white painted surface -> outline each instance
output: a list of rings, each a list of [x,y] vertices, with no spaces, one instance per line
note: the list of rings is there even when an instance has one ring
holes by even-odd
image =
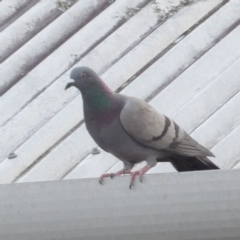
[[[119,26],[121,19],[126,16],[125,8],[128,3],[129,8],[138,6],[136,5],[145,1],[138,2],[138,0],[134,0],[129,3],[127,0],[122,1],[117,1],[100,14],[68,40],[64,44],[45,59],[41,63],[19,82],[15,85],[6,93],[1,97],[0,106],[0,125],[2,125],[20,111],[39,94],[63,74],[76,62],[75,58],[80,58],[95,45],[97,45],[99,39],[103,39],[113,32],[115,26]],[[8,108],[10,111],[4,111],[3,108]],[[69,74],[64,75],[68,78]]]
[[[5,137],[0,140],[0,144],[2,143],[4,147],[0,151],[0,159],[4,159],[9,152],[12,151],[44,124],[76,96],[76,91],[69,91],[66,93],[64,89],[66,84],[69,79],[70,70],[63,75],[49,87],[40,96],[30,103],[17,115],[8,122],[0,130],[0,134]],[[106,40],[79,62],[84,65],[88,65],[93,64],[93,57],[95,57],[95,68],[97,72],[109,65],[115,58],[117,56],[122,54],[138,40],[140,36],[149,31],[149,29],[157,24],[157,20],[156,15],[152,14],[152,21],[146,22],[145,19],[148,14],[148,17],[151,10],[150,6],[144,9],[123,25],[119,31],[125,36],[124,32],[126,31],[128,38],[119,37],[119,33],[115,32]],[[103,59],[99,56],[99,52],[107,52],[107,58]],[[138,30],[130,34],[129,30],[136,25],[137,23]],[[112,49],[107,48],[112,44]],[[69,92],[74,94],[66,94]],[[29,124],[25,124],[27,120]],[[33,91],[33,88],[28,90]],[[78,119],[79,122],[82,119]]]
[[[5,61],[0,65],[0,69],[3,81],[0,82],[0,94],[4,92],[5,89],[16,82],[18,78],[25,75],[37,64],[45,57],[50,53],[56,49],[62,42],[68,38],[77,31],[80,27],[84,25],[91,15],[99,8],[103,7],[107,2],[107,0],[82,0],[77,3],[71,8],[59,17],[57,21],[55,21],[48,25],[45,29],[35,36],[32,40],[28,42],[14,54]]]
[[[216,111],[237,93],[240,91],[240,70],[239,72],[240,66],[240,60],[238,60],[210,83],[189,101],[172,116],[175,121],[184,129],[188,132],[191,132],[204,122],[207,119]]]
[[[224,169],[231,168],[235,166],[240,160],[240,150],[239,146],[240,136],[240,125],[237,126],[239,127],[237,127],[232,131],[221,141],[215,146],[214,146],[212,150],[216,155],[218,159],[219,165]]]
[[[217,44],[212,48],[196,62],[192,65],[178,77],[169,85],[160,92],[154,99],[151,103],[151,105],[161,112],[169,116],[171,116],[181,107],[185,104],[193,97],[198,93],[207,85],[211,82],[236,61],[240,58],[240,51],[236,51],[236,49],[240,48],[240,41],[238,41],[240,34],[240,26],[239,26],[231,32]]]
[[[132,82],[128,87],[123,90],[123,93],[127,95],[133,95],[145,99],[149,97],[152,93],[158,89],[164,88],[164,84],[175,79],[178,76],[206,52],[214,46],[218,40],[228,32],[231,26],[240,20],[239,10],[240,12],[240,1],[231,1],[200,25],[152,65]],[[160,38],[166,31],[168,36],[167,28],[168,30],[174,23],[173,21],[170,23],[166,22],[162,27],[167,26],[161,33]],[[131,71],[126,63],[123,69],[127,68],[127,73]],[[124,71],[120,71],[120,75],[123,79]],[[172,20],[179,15],[177,14],[171,18]],[[132,66],[132,64],[126,60],[129,66]],[[138,57],[135,61],[138,63]],[[175,32],[175,28],[171,29]],[[158,43],[154,42],[154,46]],[[176,20],[181,22],[181,19]],[[111,68],[114,69],[115,65]],[[210,0],[205,2],[211,2]],[[185,11],[185,17],[187,15]],[[129,78],[133,76],[133,73]]]
[[[239,106],[240,102],[240,92],[239,92],[235,95],[217,111],[211,115],[208,119],[193,132],[192,135],[196,140],[200,142],[204,142],[206,147],[211,149],[211,148],[223,139],[240,124],[240,111],[238,111]]]
[[[160,111],[174,119],[202,144],[212,149],[217,157],[214,162],[224,168],[234,167],[240,159],[237,147],[239,127],[239,89],[239,85],[240,29],[239,24],[240,1],[231,0],[216,11],[216,7],[220,6],[222,0],[200,1],[183,8],[161,25],[158,14],[153,3],[148,4],[142,9],[138,8],[138,4],[146,4],[148,0],[136,1],[123,0],[114,2],[81,29],[75,19],[68,30],[76,33],[50,54],[0,98],[0,145],[0,183],[53,180],[62,179],[98,177],[104,172],[119,171],[122,167],[122,163],[104,151],[97,155],[90,155],[92,148],[96,146],[83,125],[71,132],[83,118],[81,96],[75,88],[65,92],[64,88],[69,79],[69,73],[73,65],[88,65],[98,72],[107,84],[113,89],[122,88],[123,93],[145,99],[157,95],[150,103]],[[0,66],[1,74],[10,73],[5,79],[14,79],[19,73],[19,61],[15,72],[13,63],[19,56],[20,62],[29,64],[32,58],[35,62],[45,47],[44,43],[40,43],[40,49],[30,49],[43,38],[49,41],[49,33],[59,32],[58,40],[62,41],[61,36],[66,36],[60,23],[65,19],[64,25],[70,22],[74,15],[88,8],[90,2],[82,0],[45,28],[3,63],[9,67]],[[169,163],[160,163],[148,173],[175,171]],[[19,20],[32,14],[33,8],[3,31],[9,31],[19,24]],[[197,26],[193,31],[188,30],[214,9],[215,13]],[[164,0],[165,10],[171,12],[171,1]],[[6,155],[13,150],[18,157],[10,160]],[[93,0],[97,10],[104,1]],[[83,21],[88,18],[93,9],[88,9],[85,13]],[[137,74],[137,77],[124,89],[126,82]],[[152,65],[148,65],[157,55],[158,59]],[[144,162],[137,165],[134,170],[144,166]],[[29,59],[23,53],[30,52]],[[122,19],[127,20],[122,26]],[[140,75],[138,72],[146,68]],[[31,22],[30,17],[25,20]],[[35,6],[40,6],[41,2]]]
[[[61,143],[52,151],[44,158],[31,170],[22,177],[18,182],[24,182],[43,181],[47,179],[59,179],[63,177],[67,172],[79,163],[91,152],[92,148],[96,146],[94,142],[88,133],[84,125],[83,125],[70,135],[72,136],[67,138]]]
[[[100,154],[96,155],[91,154],[83,161],[76,167],[66,175],[67,176],[62,179],[79,179],[79,175],[82,178],[89,178],[100,177],[103,173],[108,171],[111,167],[112,166],[119,162],[119,160],[110,154],[104,151],[105,150],[101,150]],[[117,170],[117,171],[121,169],[121,167]]]
[[[6,25],[8,25],[11,18],[14,18],[14,16],[22,13],[22,9],[28,5],[34,4],[39,1],[37,0],[13,0],[9,1],[1,1],[0,4],[0,26],[7,27]]]
[[[8,183],[13,181],[23,172],[42,156],[46,152],[52,147],[53,143],[56,143],[59,139],[59,135],[62,136],[70,131],[66,122],[70,124],[76,123],[76,119],[82,118],[82,111],[74,111],[75,115],[69,118],[68,116],[74,112],[69,112],[69,109],[72,110],[71,106],[70,108],[65,108],[60,112],[50,121],[43,127],[38,130],[37,133],[32,136],[29,140],[25,141],[23,145],[18,148],[15,152],[18,156],[17,158],[10,160],[7,157],[0,165],[0,183]],[[78,108],[78,103],[76,106],[75,102],[71,102],[69,105],[74,104],[74,109]],[[61,116],[63,117],[59,117],[59,113]]]
[[[28,11],[24,14],[16,21],[0,33],[0,63],[3,61],[13,53],[26,42],[31,39],[34,35],[40,31],[52,21],[59,16],[62,12],[56,7],[56,3],[53,1],[46,1],[41,0],[34,6]]]
[[[177,39],[196,23],[204,16],[220,3],[222,1],[207,1],[192,5],[187,8],[185,8],[175,14],[172,18],[165,22],[131,51],[122,58],[105,73],[104,73],[102,77],[112,89],[116,89],[125,84],[126,81],[130,79],[149,62],[171,45]],[[161,77],[154,77],[155,75],[150,71],[151,67],[149,68],[130,84],[129,87],[124,89],[123,93],[129,95],[133,94],[144,99],[146,95],[152,93],[159,85],[162,77],[162,70],[174,70],[169,67],[169,61],[161,71]],[[202,41],[206,38],[197,38],[197,39],[191,40],[191,44],[195,43],[195,40],[198,42],[199,48],[203,47],[198,41]],[[189,62],[190,55],[189,50],[185,57]],[[196,57],[197,53],[192,48],[193,56]],[[173,60],[177,59],[175,55],[171,60],[171,64],[174,64]],[[222,27],[218,32],[223,33],[225,27]],[[206,29],[200,30],[201,34],[205,34]],[[184,49],[189,49],[188,42],[184,47]],[[158,62],[164,59],[163,62],[166,62],[164,55]],[[157,68],[157,75],[159,75],[159,65]],[[147,77],[141,81],[143,75]],[[184,60],[182,59],[177,63],[179,64]],[[211,38],[214,39],[215,36],[212,34]],[[205,39],[204,43],[208,46]],[[239,14],[235,15],[239,18]],[[146,76],[148,72],[150,75]],[[143,84],[147,82],[149,84]]]

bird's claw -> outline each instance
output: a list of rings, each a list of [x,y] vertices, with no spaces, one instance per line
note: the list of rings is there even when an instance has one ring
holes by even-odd
[[[100,176],[99,182],[102,186],[103,184],[103,179],[106,177],[110,177],[112,180],[115,176],[119,176],[123,174],[130,174],[131,176],[131,180],[130,182],[129,189],[133,189],[132,188],[134,184],[133,185],[136,176],[139,175],[140,182],[142,183],[143,181],[143,174],[145,174],[141,171],[129,172],[131,171],[120,170],[119,172],[115,173],[106,173]]]
[[[140,170],[139,175],[139,179],[142,184],[143,182],[143,174]]]
[[[112,174],[111,172],[110,177],[112,180],[115,176],[115,174],[113,173]]]
[[[116,172],[118,173],[106,173],[101,175],[99,179],[99,182],[102,186],[103,184],[103,179],[107,177],[110,177],[112,179],[116,176],[120,175],[121,172]]]

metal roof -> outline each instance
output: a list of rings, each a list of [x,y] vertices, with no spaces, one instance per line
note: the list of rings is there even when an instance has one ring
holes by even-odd
[[[83,120],[81,96],[75,88],[65,92],[64,88],[69,79],[69,72],[77,65],[86,65],[94,69],[111,88],[126,94],[139,97],[146,100],[159,111],[172,118],[198,141],[212,151],[217,157],[211,160],[224,169],[240,167],[240,113],[239,109],[240,97],[240,25],[240,0],[227,1],[223,0],[196,1],[168,0],[155,1],[145,0],[119,0],[115,1],[103,0],[56,1],[4,0],[0,2],[0,74],[1,78],[0,85],[0,163],[0,183],[26,182],[95,177],[107,171],[119,170],[121,164],[117,159],[103,151],[97,155],[92,155],[92,148],[97,146],[87,133]],[[174,171],[170,164],[160,162],[150,173]]]

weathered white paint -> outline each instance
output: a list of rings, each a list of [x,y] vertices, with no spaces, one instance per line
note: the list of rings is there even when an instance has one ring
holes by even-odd
[[[40,94],[43,90],[53,83],[57,78],[70,68],[69,65],[74,63],[76,57],[79,58],[94,45],[96,45],[99,40],[111,33],[115,26],[120,24],[119,21],[126,16],[126,5],[130,8],[134,7],[147,0],[134,0],[130,2],[126,0],[118,1],[113,4],[91,21],[49,56],[19,82],[15,85],[1,97],[0,106],[0,125],[2,125],[16,114],[33,99],[35,98],[36,94]],[[8,108],[8,111],[3,111],[4,108]],[[68,74],[65,76],[68,78]]]
[[[240,99],[240,92],[239,92],[235,95],[225,104],[217,111],[210,117],[199,127],[192,133],[192,135],[196,140],[200,142],[204,142],[206,147],[208,148],[212,148],[218,143],[226,137],[230,132],[235,131],[235,129],[240,123],[240,113],[239,109]],[[218,159],[219,155],[217,155]]]
[[[68,124],[72,125],[76,124],[76,120],[81,119],[83,116],[82,111],[76,111],[72,112],[72,108],[78,109],[79,103],[72,101],[69,108],[65,108],[59,113],[55,116],[45,125],[41,128],[29,139],[22,144],[15,152],[18,157],[14,159],[10,160],[7,157],[0,165],[0,171],[2,174],[0,177],[0,183],[6,183],[11,182],[18,176],[23,172],[30,166],[39,158],[53,146],[53,143],[56,143],[59,139],[59,133],[62,137],[70,131]],[[60,113],[61,117],[58,117]]]
[[[0,94],[4,92],[7,87],[14,83],[28,72],[28,69],[32,69],[35,65],[45,57],[51,53],[62,41],[70,36],[79,29],[92,14],[107,3],[107,0],[81,0],[75,4],[75,5],[59,17],[57,21],[55,21],[50,24],[42,31],[38,34],[30,41],[26,43],[26,44],[0,65],[0,69],[2,80],[0,83]]]
[[[159,23],[158,17],[152,8],[152,4],[150,3],[140,11],[136,15],[130,19],[121,27],[102,42],[95,48],[85,57],[79,61],[76,65],[88,66],[96,71],[96,72],[101,73],[103,72],[112,65],[125,54],[133,48],[137,44],[149,34]],[[148,19],[148,21],[145,20]]]
[[[19,18],[3,31],[0,34],[0,62],[1,62],[8,57],[13,53],[26,42],[32,38],[36,34],[62,13],[57,7],[55,1],[40,1],[28,11]],[[1,10],[1,4],[0,7]]]
[[[142,68],[150,61],[164,50],[178,38],[186,31],[200,20],[204,16],[222,1],[207,1],[209,2],[200,3],[191,5],[189,8],[185,8],[180,11],[173,16],[170,20],[165,22],[131,51],[122,58],[103,75],[103,79],[111,78],[110,87],[116,89],[119,85],[119,81],[123,86],[126,80],[132,77]],[[134,86],[128,91],[127,89],[127,94],[131,94],[131,92],[136,92],[138,97],[147,92],[150,87],[152,92],[155,86],[152,82],[153,77],[159,85],[159,78],[154,78],[152,74],[151,79],[146,78],[145,80],[151,83],[144,86],[138,81],[139,77],[135,80],[133,82],[130,86]],[[222,34],[223,29],[222,27],[221,32]],[[143,73],[140,77],[145,74]]]
[[[239,146],[240,138],[240,125],[239,125],[234,129],[222,140],[216,145],[212,148],[212,150],[215,154],[217,157],[217,162],[221,168],[225,169],[234,167],[236,164],[240,162],[240,150]],[[235,109],[235,111],[239,111],[239,107],[238,109]]]
[[[6,22],[8,26],[8,21],[15,16],[23,13],[22,9],[23,9],[28,5],[34,4],[40,0],[12,0],[10,1],[1,1],[0,4],[0,26],[2,26],[7,27],[5,26]]]
[[[172,117],[186,132],[191,132],[204,122],[208,117],[216,111],[230,99],[238,92],[240,91],[240,60],[238,60],[210,83],[175,113]],[[202,132],[205,133],[205,131]]]
[[[89,178],[98,177],[108,170],[109,168],[118,162],[119,162],[119,160],[110,154],[100,149],[100,154],[96,155],[91,154],[86,158],[76,167],[63,178],[66,179],[78,179],[81,175],[81,178]]]
[[[240,34],[240,25],[229,34],[212,48],[196,62],[192,65],[172,82],[172,83],[165,88],[155,97],[151,103],[151,105],[161,112],[169,116],[173,115],[177,110],[185,104],[193,97],[201,91],[204,87],[210,83],[224,71],[236,61],[240,58],[240,51],[235,50],[240,48],[240,41],[238,41]]]
[[[233,24],[240,20],[239,10],[240,12],[240,1],[230,1],[188,35],[169,51],[133,81],[128,87],[123,90],[123,93],[127,95],[133,95],[145,99],[149,97],[155,90],[162,87],[164,88],[164,84],[175,78],[180,74],[213,46],[215,45],[217,40],[222,38]],[[148,54],[138,56],[136,52],[137,58],[126,57],[121,60],[123,60],[122,67],[117,63],[108,71],[110,76],[112,70],[116,67],[122,69],[116,78],[123,78],[126,74],[130,79],[142,66],[137,65],[143,56],[143,58]],[[180,29],[170,26],[174,26],[173,18],[178,17],[179,12],[171,18],[171,22],[168,21],[161,26],[163,30],[158,37],[152,38],[157,41],[151,43],[156,47],[158,39],[163,37],[164,33],[169,34],[171,28],[174,33]],[[187,9],[184,9],[184,17],[188,16],[187,10],[191,10],[189,14],[193,11],[190,5]],[[144,47],[139,46],[139,52],[143,52]],[[193,16],[197,16],[197,12],[194,12]],[[205,1],[205,3],[210,3],[213,1]],[[177,20],[180,25],[181,18]],[[191,23],[191,18],[186,21]],[[135,49],[129,53],[134,53]],[[146,45],[148,39],[152,36],[146,39]]]
[[[93,147],[96,147],[94,142],[88,133],[84,124],[74,132],[67,138],[61,143],[44,158],[30,171],[19,180],[19,182],[38,181],[43,181],[47,179],[59,179],[67,173],[72,167],[81,162],[84,157],[90,153]],[[42,174],[44,171],[44,175]],[[18,163],[21,164],[21,162]]]
[[[69,102],[76,96],[76,91],[71,91],[65,92],[64,88],[69,78],[70,71],[69,71],[63,75],[49,87],[37,98],[31,102],[18,114],[4,125],[0,130],[0,134],[2,134],[2,140],[0,140],[0,144],[3,143],[3,147],[0,151],[0,160],[4,158],[11,151],[18,146],[52,117]],[[157,18],[155,14],[150,15],[151,8],[148,6],[131,19],[118,30],[118,32],[114,32],[110,37],[110,40],[106,40],[80,61],[87,65],[91,65],[93,56],[95,56],[95,66],[94,68],[97,72],[109,65],[116,58],[116,54],[121,55],[130,47],[145,33],[149,31],[149,29],[157,24]],[[108,52],[108,57],[103,60],[100,55],[97,59],[98,52]],[[145,20],[146,16],[153,16],[147,23]],[[132,32],[128,31],[137,26],[138,31]],[[111,43],[114,48],[110,49],[108,48]],[[119,35],[119,30],[122,34],[122,39]],[[124,31],[128,37],[125,37]],[[34,87],[30,90],[33,91]],[[78,119],[79,122],[82,119]]]

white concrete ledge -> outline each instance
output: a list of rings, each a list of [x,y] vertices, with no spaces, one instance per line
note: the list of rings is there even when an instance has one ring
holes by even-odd
[[[161,174],[145,176],[143,183],[136,181],[133,190],[128,190],[129,176],[106,180],[102,187],[95,179],[69,180],[63,181],[0,185],[0,239],[17,240],[47,240],[51,239],[60,240],[70,240],[83,239],[94,240],[109,239],[113,240],[117,239],[140,240],[152,239],[171,240],[187,239],[196,240],[209,239],[240,240],[240,174],[239,170],[230,170],[226,171],[208,171],[185,173]]]

